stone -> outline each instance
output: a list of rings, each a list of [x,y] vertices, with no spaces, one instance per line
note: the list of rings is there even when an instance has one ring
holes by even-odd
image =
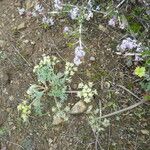
[[[102,25],[100,24],[99,23],[98,29],[105,33],[109,33],[108,29]]]
[[[149,131],[147,130],[141,130],[142,134],[147,135],[149,135]]]
[[[29,42],[29,40],[24,40],[23,43],[28,44]]]
[[[35,5],[35,0],[27,0],[25,3],[26,10],[28,10],[32,9]]]
[[[0,48],[2,48],[6,45],[6,41],[2,40],[0,40]]]
[[[52,125],[58,125],[63,123],[64,121],[61,117],[55,116],[54,116],[53,120]]]
[[[22,23],[18,25],[17,30],[21,30],[26,28],[26,25],[23,21]]]
[[[70,112],[70,114],[74,114],[72,115],[78,114],[82,114],[84,111],[85,113],[85,111],[87,108],[84,102],[82,101],[80,101],[76,103],[72,108]]]
[[[95,57],[91,56],[90,59],[90,61],[95,61]]]

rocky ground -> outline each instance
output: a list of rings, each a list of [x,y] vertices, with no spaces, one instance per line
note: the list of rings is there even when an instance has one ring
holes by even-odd
[[[1,150],[75,150],[91,150],[95,149],[96,141],[99,140],[99,145],[97,149],[112,150],[148,150],[150,146],[149,131],[149,114],[150,112],[147,104],[144,104],[134,110],[111,118],[111,125],[105,131],[101,133],[97,139],[88,123],[84,114],[71,117],[68,123],[54,127],[51,125],[52,119],[48,115],[44,115],[41,117],[31,116],[29,124],[23,124],[20,120],[17,110],[17,106],[26,97],[26,91],[31,83],[34,83],[36,79],[32,71],[35,64],[37,64],[42,55],[43,54],[54,55],[61,59],[62,62],[66,61],[72,61],[74,56],[74,49],[67,46],[69,39],[64,38],[62,31],[65,24],[72,26],[72,23],[64,18],[59,18],[57,25],[48,30],[42,29],[39,19],[20,17],[17,10],[19,3],[13,0],[0,0],[0,50],[2,53],[0,63],[0,145]],[[98,91],[98,94],[93,101],[93,105],[97,105],[101,101],[103,106],[106,108],[103,112],[105,114],[124,108],[137,102],[138,100],[127,91],[115,85],[122,85],[123,86],[135,93],[140,97],[142,93],[132,72],[134,66],[128,67],[126,61],[120,56],[114,55],[115,46],[118,40],[122,37],[122,33],[114,30],[107,25],[107,20],[102,19],[101,15],[97,15],[92,21],[85,24],[84,42],[88,48],[87,54],[83,64],[79,68],[79,70],[74,78],[71,88],[76,89],[78,83],[85,79],[95,83],[95,87]],[[72,95],[68,98],[71,102],[76,103],[76,97]],[[116,83],[113,85],[110,83]]]

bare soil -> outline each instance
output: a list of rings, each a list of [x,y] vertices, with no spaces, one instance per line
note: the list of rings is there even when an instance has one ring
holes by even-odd
[[[6,59],[0,61],[0,146],[1,150],[74,150],[94,150],[96,140],[92,130],[87,121],[85,115],[82,115],[71,117],[68,123],[53,128],[51,125],[52,118],[47,115],[43,115],[41,118],[35,115],[31,116],[29,124],[23,124],[20,119],[17,110],[17,105],[26,97],[26,91],[30,85],[36,81],[36,78],[32,71],[35,64],[37,64],[42,55],[43,54],[54,55],[60,58],[61,62],[68,61],[72,61],[74,56],[74,49],[67,46],[69,39],[64,38],[62,31],[64,26],[68,25],[72,26],[73,23],[63,18],[59,18],[56,23],[57,25],[48,30],[44,30],[40,25],[40,21],[38,19],[34,19],[23,17],[21,18],[17,12],[16,2],[13,0],[2,0],[0,3],[0,40],[4,40],[5,44],[0,50],[6,54]],[[96,15],[91,22],[85,22],[84,42],[88,48],[84,63],[80,66],[77,74],[75,76],[70,88],[75,89],[77,84],[82,81],[91,81],[95,83],[95,87],[98,91],[99,95],[93,100],[93,105],[98,105],[99,99],[106,108],[102,113],[105,114],[124,108],[137,102],[138,100],[134,98],[131,94],[124,90],[115,86],[117,84],[122,85],[138,95],[140,98],[142,95],[142,91],[138,88],[137,80],[132,73],[134,66],[128,67],[126,65],[124,59],[114,54],[115,46],[118,40],[122,37],[122,33],[107,26],[107,20],[102,19],[101,15]],[[150,150],[150,142],[149,133],[142,132],[141,130],[150,131],[149,109],[147,104],[143,104],[142,107],[139,107],[132,111],[111,118],[111,126],[99,135],[98,140],[101,146],[97,149],[110,150]],[[15,30],[22,23],[26,24],[23,30]],[[68,101],[76,102],[75,96],[71,95]],[[113,83],[110,88],[106,86],[108,82]],[[91,56],[95,57],[95,61],[90,61]],[[113,106],[109,106],[109,105],[112,101]]]

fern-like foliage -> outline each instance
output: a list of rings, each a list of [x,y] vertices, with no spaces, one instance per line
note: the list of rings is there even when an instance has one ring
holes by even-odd
[[[36,113],[40,115],[42,114],[42,106],[41,99],[44,93],[44,91],[39,91],[39,89],[38,85],[32,84],[34,85],[31,85],[27,91],[27,94],[30,95],[31,99],[33,99],[33,102],[32,103],[34,107]]]
[[[27,93],[32,101],[30,105],[30,106],[33,105],[35,110],[36,114],[41,115],[42,113],[42,104],[41,100],[43,96],[49,96],[53,97],[61,102],[65,102],[63,101],[67,100],[67,96],[66,92],[68,85],[69,82],[70,84],[71,78],[72,76],[77,69],[74,65],[73,63],[69,63],[69,62],[66,63],[64,73],[58,72],[54,70],[56,70],[55,65],[60,62],[59,61],[56,57],[52,56],[52,57],[43,55],[43,58],[38,65],[35,66],[33,71],[37,76],[37,80],[38,80],[37,84],[35,84],[31,85],[27,91]]]

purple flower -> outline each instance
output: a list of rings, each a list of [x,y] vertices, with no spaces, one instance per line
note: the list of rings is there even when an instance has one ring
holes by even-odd
[[[137,47],[137,41],[135,40],[130,39],[132,38],[127,38],[123,40],[120,46],[119,46],[122,51],[124,51],[128,49],[128,50],[132,50],[132,49]]]
[[[78,66],[82,63],[80,58],[78,57],[74,57],[74,64]]]
[[[52,17],[51,18],[47,18],[45,15],[42,20],[43,23],[46,24],[50,25],[54,25],[54,21]]]
[[[69,13],[72,20],[76,19],[78,17],[79,13],[79,8],[77,7],[73,7],[70,11]]]
[[[18,8],[19,15],[24,15],[25,13],[26,12],[24,8]]]
[[[66,26],[66,28],[65,26],[63,32],[66,33],[68,33],[70,31],[69,27]]]
[[[44,7],[40,4],[36,4],[38,5],[35,5],[34,9],[38,12],[41,13],[44,9]]]
[[[83,62],[81,61],[85,55],[85,51],[84,53],[83,48],[82,46],[77,46],[75,49],[75,53],[74,62],[77,66],[81,64]]]
[[[54,0],[54,6],[56,10],[62,10],[63,6],[62,8],[62,2],[59,0]]]
[[[115,27],[116,23],[116,17],[114,17],[110,19],[108,23],[108,25],[113,26],[111,27]]]
[[[80,58],[85,56],[85,52],[83,51],[83,47],[81,46],[77,46],[75,49],[75,56],[79,57]]]

